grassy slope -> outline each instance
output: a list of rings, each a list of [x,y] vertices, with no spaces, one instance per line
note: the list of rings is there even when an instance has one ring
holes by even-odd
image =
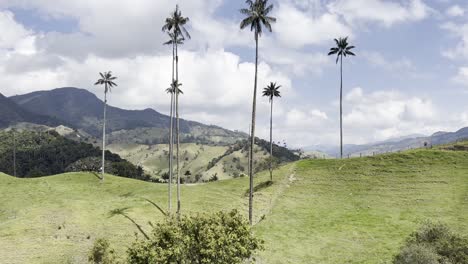
[[[236,151],[224,157],[211,169],[207,171],[207,165],[212,159],[220,157],[228,150],[227,146],[198,145],[194,143],[183,143],[180,148],[181,157],[180,162],[181,169],[180,170],[182,175],[188,170],[192,175],[201,174],[203,180],[208,180],[216,173],[219,179],[230,179],[236,171],[241,173],[247,174],[248,163],[247,152]],[[164,172],[168,171],[168,144],[147,145],[135,144],[110,144],[108,149],[135,164],[142,165],[147,172],[154,176],[158,177]],[[259,163],[263,162],[268,156],[267,152],[256,146],[255,162]],[[236,170],[239,163],[244,169],[244,171]],[[233,158],[237,158],[237,161],[234,162]]]
[[[427,219],[440,220],[449,224],[464,234],[468,234],[468,152],[452,152],[433,150],[419,150],[400,154],[385,155],[361,159],[300,161],[297,166],[296,182],[281,195],[271,215],[255,229],[267,241],[266,246],[269,250],[262,255],[269,263],[388,263],[401,245],[408,234],[417,228],[419,223]]]
[[[275,175],[275,184],[258,192],[255,196],[256,219],[265,214],[267,218],[255,226],[255,232],[266,241],[266,250],[259,257],[261,263],[388,263],[407,235],[415,229],[421,221],[428,218],[447,222],[457,230],[466,234],[468,230],[468,152],[439,151],[434,149],[348,160],[317,160],[303,161],[280,168]],[[149,198],[165,208],[167,186],[108,176],[104,184],[99,184],[95,176],[83,173],[62,175],[36,179],[16,179],[0,174],[0,254],[6,263],[83,263],[89,248],[96,237],[109,237],[119,252],[124,254],[125,248],[132,240],[135,227],[121,216],[108,217],[109,211],[118,208],[129,207],[128,215],[146,227],[145,222],[161,220],[161,214],[141,198]],[[247,177],[206,184],[183,186],[183,210],[193,212],[203,212],[238,208],[246,214],[248,199],[244,195],[248,185]],[[267,173],[261,173],[255,181],[264,182],[268,177]]]

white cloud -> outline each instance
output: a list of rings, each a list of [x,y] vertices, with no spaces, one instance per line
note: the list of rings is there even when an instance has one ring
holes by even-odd
[[[352,89],[345,97],[344,106],[345,111],[344,118],[344,127],[346,131],[347,142],[362,143],[384,140],[389,138],[418,133],[433,133],[441,128],[444,121],[439,111],[430,99],[415,97],[409,97],[397,91],[378,91],[370,93],[365,93],[360,87]]]
[[[305,11],[300,10],[293,5],[286,2],[280,4],[278,10],[275,14],[278,20],[275,26],[275,31],[278,32],[278,38],[284,46],[295,48],[299,48],[311,44],[321,44],[325,42],[328,42],[337,36],[348,36],[352,35],[351,29],[346,25],[342,23],[337,15],[326,12],[315,17],[311,14],[313,10]]]
[[[468,24],[456,24],[452,22],[447,22],[442,25],[441,28],[446,30],[450,33],[456,37],[461,39],[456,46],[450,49],[443,51],[442,54],[444,56],[451,59],[456,59],[461,57],[464,58],[468,58]]]
[[[463,16],[465,12],[465,10],[461,7],[458,5],[453,5],[446,10],[446,14],[449,16],[454,17]]]
[[[431,9],[421,0],[405,0],[401,2],[381,0],[338,0],[329,4],[328,7],[331,12],[343,16],[349,24],[358,24],[361,22],[377,22],[387,27],[389,27],[395,24],[410,21],[417,21],[426,18],[430,13]]]
[[[13,13],[9,11],[0,11],[0,49],[13,50],[23,53],[30,53],[33,46],[34,40],[32,32],[26,29],[20,24],[16,22]]]

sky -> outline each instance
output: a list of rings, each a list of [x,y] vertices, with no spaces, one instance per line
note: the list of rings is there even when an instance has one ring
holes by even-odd
[[[273,81],[280,85],[281,97],[274,100],[274,141],[286,142],[291,147],[339,144],[339,67],[328,53],[334,38],[348,36],[357,56],[344,58],[343,115],[345,144],[364,144],[414,134],[431,134],[438,131],[454,131],[468,125],[468,7],[467,1],[445,0],[269,0],[274,6],[271,15],[277,18],[272,33],[265,32],[259,40],[259,64],[257,136],[269,138],[269,100],[261,95],[261,90]],[[103,99],[103,87],[93,86],[100,72],[111,70],[118,79],[118,85],[109,96],[109,103],[120,108],[133,109],[153,108],[162,113],[169,113],[170,98],[165,92],[171,81],[171,47],[161,44],[169,38],[161,29],[165,19],[178,3],[184,16],[191,18],[187,27],[192,37],[179,49],[180,80],[184,94],[180,99],[181,117],[234,130],[248,131],[252,104],[255,54],[254,34],[248,29],[240,30],[239,25],[244,16],[238,10],[247,6],[244,1],[217,0],[0,0],[0,93],[7,96],[62,87],[77,87],[87,89]]]

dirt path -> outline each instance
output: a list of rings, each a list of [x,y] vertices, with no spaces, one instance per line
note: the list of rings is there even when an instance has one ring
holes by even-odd
[[[295,176],[296,174],[296,166],[294,163],[289,170],[278,183],[275,183],[280,186],[274,191],[271,197],[269,203],[270,201],[269,205],[258,211],[257,215],[259,216],[256,220],[254,226],[262,221],[264,217],[268,216],[272,211],[274,206],[276,205],[277,201],[280,197],[290,186],[293,182],[297,180]]]

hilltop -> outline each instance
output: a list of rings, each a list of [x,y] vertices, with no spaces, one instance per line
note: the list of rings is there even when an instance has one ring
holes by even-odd
[[[400,153],[342,160],[304,160],[292,163],[275,170],[275,183],[270,186],[264,184],[269,177],[267,172],[259,173],[255,179],[256,190],[254,206],[255,234],[265,240],[265,251],[256,257],[259,263],[389,263],[410,234],[425,220],[443,221],[462,234],[468,234],[468,177],[468,151],[452,151],[461,147],[445,145],[440,148],[412,150]],[[138,231],[131,222],[120,216],[110,217],[110,211],[119,208],[126,208],[127,215],[149,231],[148,221],[160,221],[163,215],[144,199],[149,199],[163,208],[167,207],[167,185],[109,176],[104,184],[99,184],[97,178],[88,173],[72,173],[34,179],[18,179],[5,175],[0,175],[0,199],[5,202],[0,205],[0,254],[7,263],[84,263],[87,252],[96,237],[108,237],[119,254],[123,254],[127,245],[133,241],[133,234]],[[248,177],[211,183],[182,186],[182,212],[187,213],[199,213],[238,208],[243,214],[247,212],[248,198],[245,194],[248,188]]]

